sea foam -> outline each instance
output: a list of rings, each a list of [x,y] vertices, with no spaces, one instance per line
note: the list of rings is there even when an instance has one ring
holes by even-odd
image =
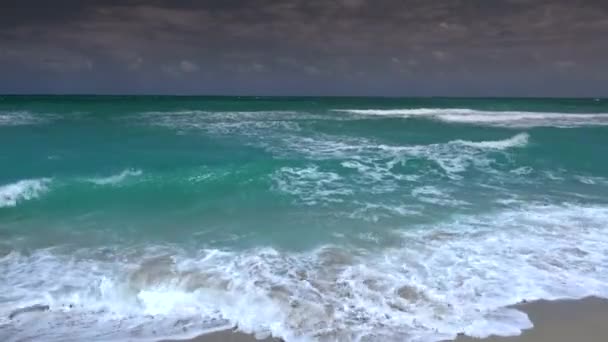
[[[289,148],[318,162],[303,168],[282,168],[273,174],[274,189],[298,197],[303,203],[312,204],[335,202],[343,202],[347,196],[366,194],[379,195],[398,191],[405,185],[423,181],[422,177],[433,175],[444,176],[454,180],[462,179],[462,173],[472,169],[488,173],[498,173],[492,166],[497,154],[508,155],[512,149],[523,148],[529,143],[530,135],[526,133],[520,133],[505,139],[480,141],[456,140],[425,145],[388,145],[365,139],[336,139],[331,137],[305,138],[292,138],[287,141]],[[462,201],[445,198],[441,200],[436,196],[417,196],[422,194],[414,191],[413,196],[428,203],[449,205],[466,204]],[[426,172],[423,176],[417,168],[408,173],[399,168],[407,167],[408,163],[415,160],[424,163]],[[338,160],[342,169],[324,169],[319,165],[326,160]],[[352,172],[344,173],[344,169]]]
[[[105,177],[91,178],[87,180],[90,182],[99,185],[117,185],[131,177],[136,177],[142,175],[142,171],[137,169],[127,169],[120,172],[120,173]]]
[[[327,245],[305,252],[288,252],[263,247],[244,250],[217,250],[185,251],[176,246],[120,247],[95,252],[89,249],[71,251],[58,249],[39,250],[31,254],[12,253],[0,258],[0,268],[6,277],[0,289],[9,302],[0,308],[0,316],[6,317],[17,308],[35,305],[49,305],[50,310],[31,319],[25,313],[16,320],[3,320],[3,340],[10,341],[31,338],[33,333],[42,334],[50,341],[69,340],[136,339],[149,340],[190,335],[235,326],[242,331],[267,336],[271,334],[289,341],[346,340],[384,340],[437,341],[454,338],[459,332],[482,338],[491,334],[515,335],[532,326],[526,314],[508,307],[524,300],[579,298],[586,296],[608,297],[608,260],[606,256],[608,209],[598,206],[529,204],[492,213],[456,216],[449,220],[398,231],[399,245],[378,250],[363,250]],[[103,253],[103,259],[90,258],[91,253]]]
[[[504,140],[492,141],[482,141],[476,142],[464,140],[459,140],[453,141],[453,143],[472,147],[484,149],[489,149],[502,150],[517,147],[523,147],[527,145],[529,138],[529,134],[525,133],[521,133],[509,138]]]
[[[570,127],[603,125],[608,125],[608,113],[563,113],[541,112],[511,111],[488,111],[458,108],[420,108],[416,109],[337,109],[333,111],[364,116],[396,117],[411,118],[415,117],[420,118],[427,118],[447,122],[456,123],[513,127]]]
[[[13,112],[0,112],[0,126],[15,126],[37,124],[42,123],[48,120],[51,116],[42,114],[34,115],[32,113],[25,111],[17,111]]]
[[[21,202],[37,198],[48,190],[48,186],[50,182],[50,179],[46,178],[39,179],[23,180],[13,183],[1,186],[0,187],[0,208],[5,207],[12,207],[16,206]]]

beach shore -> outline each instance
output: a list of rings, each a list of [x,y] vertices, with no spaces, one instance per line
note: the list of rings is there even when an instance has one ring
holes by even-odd
[[[162,342],[281,342],[281,339],[272,338],[268,338],[261,340],[257,339],[252,335],[239,332],[231,330],[224,330],[202,335],[191,339],[179,340],[171,340],[159,341]]]
[[[539,301],[521,304],[513,306],[527,313],[534,324],[534,328],[524,331],[520,336],[502,337],[490,337],[481,339],[465,336],[460,336],[453,342],[604,342],[608,341],[608,300],[591,297],[579,300],[549,301]],[[189,340],[183,342],[260,342],[251,335],[227,330],[203,335]],[[260,341],[265,342],[280,342],[280,339],[268,338]]]
[[[520,336],[508,337],[491,337],[482,339],[460,336],[454,342],[603,342],[608,341],[608,300],[590,297],[579,300],[549,301],[539,301],[516,305],[515,307],[527,313],[534,325],[532,329],[524,331]]]

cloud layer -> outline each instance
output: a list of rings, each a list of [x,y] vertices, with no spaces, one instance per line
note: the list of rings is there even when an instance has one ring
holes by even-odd
[[[174,93],[254,94],[457,95],[600,96],[608,87],[608,5],[606,1],[509,0],[332,0],[299,0],[115,1],[87,1],[61,0],[45,2],[27,0],[3,2],[0,7],[4,19],[0,23],[0,84],[1,92]]]

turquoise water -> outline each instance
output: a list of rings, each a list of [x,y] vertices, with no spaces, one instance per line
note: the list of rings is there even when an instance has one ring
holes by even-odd
[[[505,307],[524,300],[608,296],[608,99],[438,99],[168,97],[0,96],[0,337],[4,340],[155,340],[165,337],[184,337],[231,326],[263,336],[271,334],[292,341],[336,341],[437,341],[464,332],[476,336],[516,334],[531,324],[525,314]],[[49,311],[25,313],[9,319],[10,312],[40,304],[49,306]]]

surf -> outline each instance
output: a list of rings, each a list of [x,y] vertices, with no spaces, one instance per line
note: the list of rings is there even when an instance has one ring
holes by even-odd
[[[548,112],[504,111],[489,111],[460,108],[413,108],[411,109],[335,109],[334,112],[366,116],[410,118],[425,118],[450,123],[471,124],[521,128],[530,127],[557,127],[561,128],[587,126],[604,126],[608,125],[608,113],[570,113]]]
[[[40,179],[33,179],[23,180],[0,186],[0,208],[7,207],[14,207],[23,202],[35,199],[47,192],[51,180],[48,178],[44,178]]]
[[[0,113],[26,112],[35,119],[51,112],[55,117],[41,125],[0,125],[0,294],[0,340],[151,340],[184,338],[231,327],[261,337],[272,335],[288,341],[347,340],[406,340],[443,341],[464,333],[475,336],[516,335],[532,325],[526,314],[512,307],[515,303],[540,299],[572,299],[588,296],[608,297],[608,270],[605,250],[608,222],[608,164],[604,158],[608,126],[604,124],[605,103],[582,100],[375,99],[371,98],[250,99],[166,98],[33,98],[25,97],[0,102]],[[382,112],[335,112],[341,108],[363,110],[379,108]]]
[[[113,330],[114,322],[120,321],[138,327],[138,338],[155,341],[160,326],[165,337],[184,337],[184,328],[205,332],[237,325],[242,331],[294,340],[312,341],[322,336],[395,338],[405,333],[414,338],[436,341],[453,338],[461,332],[479,337],[516,334],[532,325],[525,314],[507,307],[525,300],[580,298],[586,296],[608,296],[608,278],[603,267],[598,267],[605,258],[602,243],[606,243],[605,225],[608,215],[606,208],[568,204],[551,206],[522,204],[519,208],[480,215],[460,215],[450,220],[397,233],[401,246],[374,251],[355,251],[335,245],[325,245],[311,251],[296,253],[261,247],[245,250],[203,250],[193,253],[176,246],[151,245],[141,249],[115,247],[109,259],[103,261],[84,258],[91,251],[50,249],[38,251],[30,255],[12,253],[0,259],[0,266],[8,276],[2,288],[4,294],[20,293],[20,301],[0,310],[1,315],[9,315],[20,307],[48,307],[48,311],[36,316],[44,322],[68,321],[71,335],[96,339],[89,329],[92,323],[97,332],[109,333],[118,338],[128,336],[132,332]],[[52,289],[47,296],[40,295],[39,286]],[[436,193],[435,189],[424,189],[421,193]],[[258,312],[260,304],[266,308],[263,315]],[[487,222],[494,222],[498,229],[488,227]],[[50,275],[43,270],[61,270]],[[138,257],[128,256],[136,250]]]
[[[117,185],[121,183],[130,178],[141,176],[143,172],[138,169],[127,169],[120,172],[120,173],[105,177],[99,177],[91,178],[87,179],[87,181],[97,185]]]

